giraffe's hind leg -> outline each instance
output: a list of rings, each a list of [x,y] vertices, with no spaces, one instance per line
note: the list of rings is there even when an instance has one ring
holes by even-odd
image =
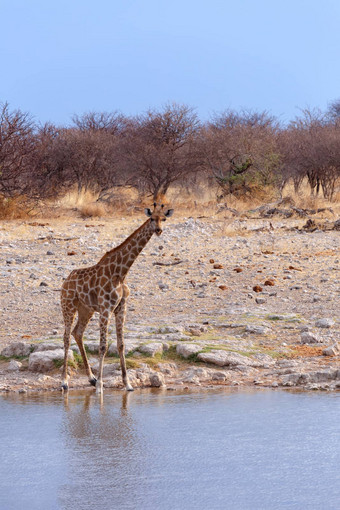
[[[77,323],[72,332],[75,339],[79,348],[83,361],[86,372],[90,383],[95,387],[97,380],[93,374],[90,366],[88,360],[84,346],[83,339],[83,335],[88,323],[93,315],[94,312],[88,308],[82,305],[79,305],[78,310],[78,319]]]
[[[110,318],[110,310],[105,309],[100,312],[100,344],[99,353],[100,351],[98,374],[98,380],[96,386],[96,394],[102,394],[103,390],[103,371],[104,361],[107,350],[107,338],[108,326]]]
[[[127,391],[133,391],[133,388],[130,383],[128,378],[126,366],[125,354],[124,339],[123,330],[125,321],[126,313],[126,306],[127,298],[129,294],[129,290],[127,286],[128,285],[124,285],[124,291],[123,296],[120,302],[114,311],[115,314],[116,326],[117,346],[120,358],[120,362],[121,366],[123,383]]]
[[[68,361],[68,353],[70,345],[70,340],[71,330],[75,315],[76,311],[75,307],[71,307],[67,308],[63,305],[63,314],[65,326],[63,341],[64,339],[64,361],[62,375],[62,389],[68,390],[68,375],[67,371]]]

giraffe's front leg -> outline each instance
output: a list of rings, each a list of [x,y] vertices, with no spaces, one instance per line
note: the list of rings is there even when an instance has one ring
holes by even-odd
[[[99,349],[100,355],[99,361],[98,378],[96,384],[96,394],[102,394],[103,390],[103,371],[104,361],[107,350],[107,337],[108,327],[110,315],[109,311],[107,309],[100,313],[100,345]]]
[[[129,382],[127,373],[126,366],[124,347],[123,329],[125,321],[126,311],[126,301],[129,294],[129,289],[125,283],[123,290],[123,295],[121,300],[114,312],[115,314],[116,326],[117,346],[120,358],[120,362],[121,366],[123,383],[127,391],[133,391],[133,388]]]

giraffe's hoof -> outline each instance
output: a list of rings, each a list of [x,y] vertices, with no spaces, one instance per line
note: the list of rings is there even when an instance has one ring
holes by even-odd
[[[68,391],[69,387],[67,383],[63,383],[61,387],[62,390],[67,391]]]
[[[89,379],[90,384],[95,387],[97,382],[97,380],[94,376],[93,378]]]
[[[126,386],[126,390],[129,391],[134,391],[134,389],[131,385],[127,385],[129,386]]]

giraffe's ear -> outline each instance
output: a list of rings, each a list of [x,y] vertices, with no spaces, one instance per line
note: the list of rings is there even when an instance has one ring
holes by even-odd
[[[153,216],[152,215],[152,213],[150,209],[149,208],[145,208],[144,210],[146,215],[149,217]]]
[[[165,214],[166,217],[171,217],[173,215],[174,211],[174,209],[169,209]]]

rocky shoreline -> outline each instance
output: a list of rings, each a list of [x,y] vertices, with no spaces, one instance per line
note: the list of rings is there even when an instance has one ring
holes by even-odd
[[[131,269],[127,282],[131,290],[125,335],[126,351],[130,379],[134,388],[150,387],[249,386],[336,391],[340,389],[340,261],[340,237],[337,231],[302,232],[296,220],[277,221],[255,220],[224,222],[220,220],[181,218],[168,225],[160,239],[153,239]],[[60,389],[60,367],[63,355],[62,336],[63,331],[59,302],[59,290],[62,281],[73,268],[94,264],[106,250],[119,243],[141,222],[137,218],[126,221],[105,219],[102,223],[59,221],[49,223],[32,223],[6,222],[0,229],[2,256],[0,267],[0,294],[3,318],[0,330],[0,391],[28,392]],[[122,388],[118,357],[115,342],[115,328],[112,322],[110,330],[111,341],[104,371],[104,388]],[[76,344],[71,346],[70,390],[89,387]],[[90,322],[85,343],[94,372],[98,363],[98,328],[96,318]]]
[[[224,341],[219,344],[199,340],[199,330],[192,332],[196,335],[194,340],[174,328],[167,328],[166,332],[159,338],[141,342],[126,342],[126,351],[129,379],[135,389],[148,387],[213,386],[217,385],[232,386],[255,386],[276,388],[280,387],[289,388],[294,387],[307,390],[340,390],[339,346],[335,343],[332,347],[321,348],[321,355],[288,359],[283,357],[277,359],[263,352],[255,352],[251,355],[245,355],[226,348]],[[63,344],[59,341],[49,341],[32,343],[16,342],[3,349],[1,353],[2,358],[0,391],[15,391],[21,393],[45,390],[60,390],[60,368],[64,357]],[[110,343],[104,370],[104,387],[119,389],[123,388],[119,361],[116,344]],[[73,342],[69,352],[69,361],[71,377],[70,390],[90,387],[82,367],[82,363],[78,346]],[[85,341],[85,345],[94,374],[98,368],[99,343],[94,341]],[[306,345],[306,341],[316,342],[320,338],[309,332],[301,331],[301,345]],[[269,331],[264,330],[258,327],[257,332],[264,334]],[[244,330],[253,331],[247,325]],[[202,327],[202,334],[207,328]]]

